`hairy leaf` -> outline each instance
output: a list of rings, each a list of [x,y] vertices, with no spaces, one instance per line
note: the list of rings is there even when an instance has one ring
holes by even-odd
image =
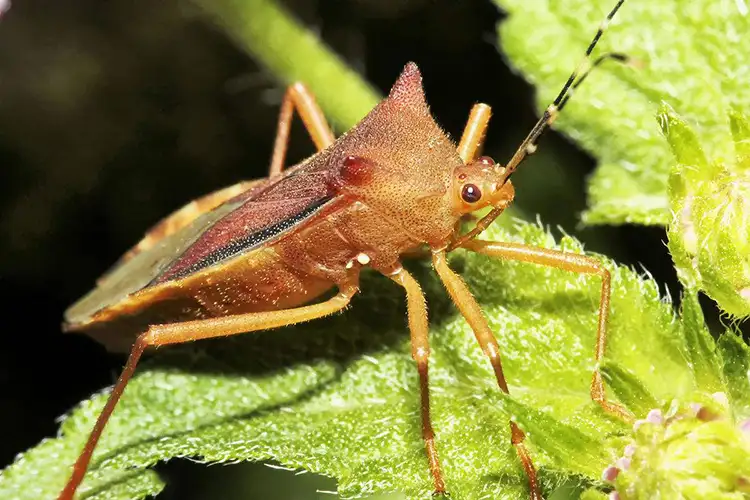
[[[353,497],[386,491],[403,491],[408,498],[430,498],[432,485],[420,432],[418,377],[410,353],[402,292],[384,277],[368,275],[351,309],[341,315],[304,326],[159,350],[137,373],[107,427],[81,491],[86,499],[137,499],[156,492],[163,486],[148,466],[179,456],[207,462],[234,462],[240,460],[272,460],[292,468],[302,468],[337,478],[341,496]],[[512,415],[524,431],[547,494],[560,485],[598,486],[601,472],[618,452],[630,427],[604,414],[589,396],[600,285],[599,279],[529,264],[495,260],[458,251],[451,264],[461,271],[483,307],[501,345],[512,397],[501,395],[489,366],[465,321],[457,315],[436,278],[424,262],[410,265],[428,292],[433,350],[431,371],[434,423],[448,486],[454,499],[527,499],[527,481],[509,440],[508,418]],[[611,326],[607,355],[617,366],[604,372],[637,388],[632,411],[639,418],[653,401],[662,404],[700,389],[687,362],[693,355],[670,305],[659,298],[656,284],[628,269],[608,264],[614,274]],[[63,423],[60,437],[49,439],[22,455],[0,477],[0,498],[28,499],[53,498],[61,487],[107,395],[100,394],[83,403]],[[559,245],[539,226],[521,223],[513,231],[494,227],[486,237],[581,252],[578,242],[566,236]],[[725,341],[720,353],[726,379],[737,377],[748,364],[747,350]],[[624,392],[610,389],[610,396],[619,395],[629,404]]]
[[[627,66],[611,61],[596,69],[575,95],[554,125],[598,159],[599,165],[589,184],[589,208],[583,219],[589,223],[633,223],[666,225],[670,220],[670,207],[667,192],[668,176],[674,161],[669,148],[653,119],[662,100],[668,102],[687,120],[700,126],[699,135],[709,157],[719,160],[732,152],[732,135],[727,115],[733,107],[747,110],[750,106],[750,88],[747,84],[750,38],[743,36],[750,28],[745,1],[725,0],[661,1],[655,2],[627,0],[604,36],[595,55],[610,51],[628,54],[636,64]],[[499,27],[500,45],[515,67],[538,88],[537,106],[542,109],[552,101],[572,70],[580,61],[588,44],[616,0],[495,0],[498,6],[510,15]]]

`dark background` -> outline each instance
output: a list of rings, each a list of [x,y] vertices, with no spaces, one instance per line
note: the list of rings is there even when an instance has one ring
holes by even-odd
[[[3,322],[0,352],[0,467],[11,462],[15,454],[56,433],[56,419],[93,392],[112,383],[125,359],[109,354],[88,338],[60,333],[63,310],[92,286],[94,280],[140,237],[149,226],[189,200],[239,180],[266,176],[282,87],[271,76],[209,24],[203,22],[186,1],[18,0],[0,22],[0,298]],[[452,135],[459,136],[470,107],[477,101],[490,103],[495,111],[485,151],[500,161],[506,160],[536,119],[532,89],[510,69],[496,47],[495,27],[503,16],[489,1],[421,0],[293,1],[287,5],[384,93],[407,60],[417,61],[423,72],[428,99],[437,118]],[[539,154],[525,165],[515,179],[518,207],[527,214],[582,238],[589,249],[613,256],[622,263],[646,267],[675,296],[678,291],[661,229],[630,226],[580,229],[577,216],[585,206],[584,181],[594,167],[593,159],[553,132],[543,139]],[[292,474],[255,467],[202,467],[176,461],[162,470],[174,479],[166,498],[210,498],[217,493],[207,484],[241,482],[246,486],[230,488],[238,498],[272,498],[273,484],[286,483],[285,498],[296,498],[317,488],[335,489],[331,482],[321,484],[311,475],[290,483]],[[290,159],[297,160],[314,151],[300,126],[295,127]]]

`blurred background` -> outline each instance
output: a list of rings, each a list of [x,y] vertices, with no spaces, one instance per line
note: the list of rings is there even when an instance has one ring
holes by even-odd
[[[187,0],[136,1],[114,0],[17,0],[0,21],[0,295],[3,341],[0,350],[0,468],[10,463],[15,454],[56,433],[56,419],[93,392],[112,384],[124,361],[87,338],[60,333],[63,310],[92,287],[94,281],[155,222],[189,200],[240,180],[266,176],[283,85],[203,18]],[[532,89],[510,69],[497,47],[496,26],[504,17],[491,2],[482,0],[302,0],[283,3],[384,94],[408,60],[417,61],[423,72],[428,101],[442,126],[458,137],[471,106],[480,100],[493,106],[494,112],[485,153],[505,162],[536,119]],[[631,226],[582,228],[577,219],[585,204],[585,180],[595,161],[553,131],[542,140],[539,151],[514,178],[520,213],[580,237],[590,250],[610,255],[625,264],[647,269],[672,297],[679,293],[662,229]],[[162,498],[185,499],[224,498],[333,498],[316,490],[335,490],[335,481],[256,465],[206,467],[175,460],[160,468],[171,483]],[[294,127],[290,159],[294,162],[314,152],[302,126]]]

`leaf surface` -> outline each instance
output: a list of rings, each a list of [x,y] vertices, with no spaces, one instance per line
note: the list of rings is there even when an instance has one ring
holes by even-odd
[[[402,292],[384,277],[367,275],[352,308],[341,315],[304,326],[159,350],[137,373],[107,427],[83,487],[81,499],[136,499],[158,492],[163,485],[148,466],[179,456],[210,462],[268,460],[338,478],[340,495],[354,497],[380,492],[403,491],[407,498],[430,498],[432,484],[421,439],[417,374],[410,352]],[[512,397],[501,395],[489,366],[465,321],[455,312],[427,263],[415,262],[410,266],[426,289],[431,315],[432,364],[430,369],[434,424],[449,491],[454,499],[527,499],[527,481],[509,441],[508,418],[512,415],[525,431],[546,492],[564,484],[594,485],[620,448],[628,426],[604,414],[589,398],[600,284],[598,279],[534,265],[499,261],[461,251],[452,258],[453,267],[461,271],[483,307],[501,345]],[[608,358],[617,363],[617,379],[636,381],[637,389],[632,410],[639,416],[655,401],[662,403],[697,389],[689,364],[682,324],[674,316],[671,305],[660,299],[655,283],[628,269],[609,265],[614,275]],[[55,498],[106,397],[102,393],[83,403],[63,423],[60,437],[49,439],[24,454],[0,476],[0,498]],[[577,252],[582,248],[568,236],[558,245],[540,226],[520,223],[512,231],[496,227],[488,231],[487,239],[518,241]],[[747,350],[727,342],[721,352],[726,379],[734,378],[748,363]],[[626,391],[609,390],[629,404]]]
[[[750,109],[749,63],[750,37],[744,36],[750,29],[745,1],[725,0],[671,0],[655,2],[627,0],[603,37],[594,55],[612,51],[626,54],[636,63],[636,67],[609,62],[596,69],[575,95],[554,125],[597,159],[599,164],[589,183],[589,207],[583,221],[593,224],[633,223],[666,225],[670,220],[670,207],[667,192],[668,176],[674,160],[654,118],[662,101],[666,101],[690,122],[700,126],[698,134],[708,156],[718,161],[733,153],[730,123],[727,117],[732,108]],[[541,111],[551,102],[581,58],[605,16],[615,5],[615,0],[494,0],[510,16],[499,25],[500,46],[511,62],[538,90],[537,105]]]

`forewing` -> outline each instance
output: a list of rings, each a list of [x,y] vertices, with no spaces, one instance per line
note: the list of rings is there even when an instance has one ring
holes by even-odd
[[[228,200],[244,193],[248,195],[263,188],[270,182],[267,178],[251,181],[244,181],[214,192],[201,198],[192,201],[174,212],[150,228],[139,242],[129,250],[97,280],[97,286],[101,285],[108,280],[111,273],[121,267],[124,263],[140,253],[148,250],[170,235],[189,225],[200,216],[211,211]]]
[[[208,228],[173,264],[155,279],[155,284],[183,277],[229,259],[271,241],[316,213],[325,204],[332,199],[326,182],[328,174],[324,169],[311,171],[298,171],[269,186]]]
[[[225,202],[174,233],[167,235],[150,248],[137,254],[109,273],[96,288],[66,311],[65,319],[70,329],[85,323],[96,313],[147,287],[178,279],[222,263],[274,240],[314,215],[331,199],[326,182],[327,174],[316,161],[307,168],[303,165],[260,190],[252,189]]]

